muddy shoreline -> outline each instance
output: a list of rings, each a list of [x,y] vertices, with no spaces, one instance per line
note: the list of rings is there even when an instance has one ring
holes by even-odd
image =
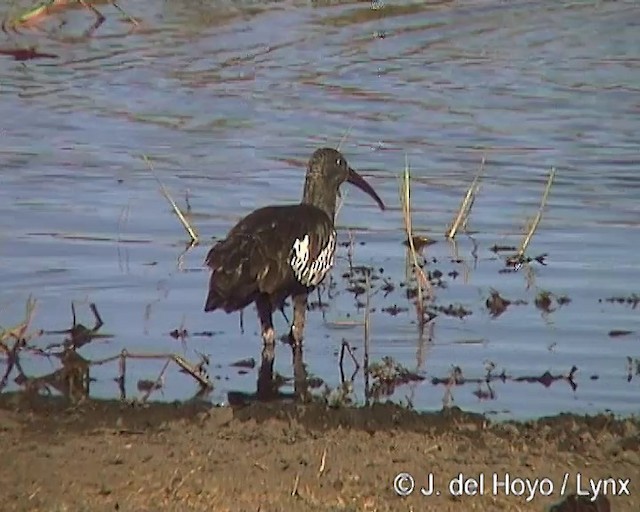
[[[565,503],[555,510],[638,510],[640,471],[640,420],[617,419],[610,415],[582,416],[566,414],[524,422],[492,422],[481,415],[465,413],[456,407],[434,413],[417,413],[392,404],[380,404],[367,408],[330,408],[323,404],[253,403],[237,407],[213,407],[205,402],[135,405],[114,401],[88,401],[72,406],[63,400],[7,393],[0,396],[0,440],[4,454],[0,475],[7,508],[12,511],[105,510],[327,511],[332,510],[426,511],[481,510],[542,511],[557,503]],[[602,500],[580,505],[563,502],[571,492],[587,487],[590,479],[609,479],[607,502]],[[511,479],[545,480],[532,500],[528,489],[520,496],[493,491],[494,480],[502,483],[507,473]],[[409,497],[399,497],[393,490],[394,477],[403,471],[412,474],[417,488],[428,488],[429,474],[433,475],[434,495],[425,498],[416,489]],[[465,479],[484,477],[482,496],[451,496],[449,484],[462,473]],[[629,479],[627,496],[619,481]],[[564,498],[560,489],[567,473]]]

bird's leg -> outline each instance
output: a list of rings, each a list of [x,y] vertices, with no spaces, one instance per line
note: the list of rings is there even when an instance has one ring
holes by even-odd
[[[268,297],[261,295],[255,300],[261,326],[261,332],[264,346],[275,346],[275,332],[273,328],[272,317],[273,308],[272,307],[271,302]]]
[[[294,315],[293,313],[293,323],[290,331],[289,338],[290,343],[295,346],[302,346],[303,334],[305,324],[305,320],[307,308],[307,293],[294,295],[293,300]]]
[[[294,372],[294,391],[297,399],[303,402],[308,401],[310,397],[308,389],[308,377],[306,367],[303,358],[303,348],[301,344],[291,344],[292,354],[292,361]]]
[[[275,354],[275,333],[272,322],[272,308],[270,300],[264,296],[259,296],[256,302],[261,328],[263,342],[262,359],[259,371],[257,386],[257,396],[261,399],[269,399],[274,394],[273,377],[273,369]]]
[[[275,355],[275,349],[274,345],[266,345],[265,343],[262,350],[260,367],[258,371],[257,391],[256,395],[259,400],[270,400],[275,394],[276,388],[275,390],[273,375],[273,370]]]

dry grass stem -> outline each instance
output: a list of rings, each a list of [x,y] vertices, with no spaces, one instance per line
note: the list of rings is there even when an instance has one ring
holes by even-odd
[[[349,242],[347,249],[347,258],[349,266],[349,271],[350,275],[353,275],[353,265],[354,243],[354,237],[353,233],[349,228],[348,232]]]
[[[109,2],[124,16],[135,26],[139,26],[139,22],[133,17],[130,15],[114,1]]]
[[[178,491],[183,487],[188,478],[190,478],[193,474],[202,470],[202,466],[198,466],[197,468],[193,468],[183,477],[182,477],[174,484],[175,480],[175,476],[172,478],[171,482],[173,489],[172,495],[177,496]],[[178,470],[175,471],[176,475]]]
[[[321,459],[320,465],[318,473],[318,478],[321,477],[325,470],[326,464],[327,448],[325,447],[322,454]]]
[[[365,302],[364,325],[364,345],[363,368],[365,379],[365,393],[367,404],[368,406],[369,394],[369,355],[370,341],[369,337],[370,331],[370,299],[371,291],[369,270],[365,270],[365,275],[366,298]]]
[[[352,131],[353,125],[350,125],[347,129],[344,134],[341,138],[336,149],[341,152],[341,148],[346,141],[351,131]]]
[[[432,297],[432,292],[430,284],[423,270],[418,263],[418,257],[414,242],[412,227],[410,171],[407,156],[403,176],[400,188],[401,203],[403,211],[404,226],[408,242],[413,265],[414,272],[418,286],[418,297],[416,305],[420,319],[422,319],[424,304],[424,289],[428,289],[428,296]],[[420,320],[419,325],[424,324]]]
[[[160,187],[162,193],[171,205],[182,225],[191,238],[192,245],[198,244],[199,239],[195,230],[188,221],[176,203],[170,195],[168,191],[157,175],[151,162],[147,156],[143,154],[143,158],[147,164],[150,171],[153,175]]]
[[[0,342],[3,342],[11,338],[17,341],[23,340],[30,324],[32,320],[36,304],[36,300],[29,296],[25,305],[25,319],[14,327],[7,329],[0,329]]]
[[[485,157],[483,157],[479,168],[472,183],[468,189],[466,194],[463,199],[457,214],[449,229],[446,234],[447,238],[453,239],[461,226],[466,226],[479,184],[479,180],[484,171],[485,165]]]
[[[523,240],[518,251],[516,258],[520,260],[522,259],[539,224],[541,220],[542,216],[556,172],[556,168],[551,168],[549,176],[542,198],[540,206],[527,234]]]
[[[152,386],[150,386],[141,399],[142,403],[146,402],[151,394],[155,390],[161,390],[164,386],[164,375],[170,363],[171,359],[167,359],[164,365],[155,381]]]
[[[339,191],[338,203],[336,209],[335,215],[334,222],[336,221],[338,217],[345,200],[348,194],[347,190]],[[342,146],[346,141],[352,129],[351,125],[345,132],[338,144],[336,149],[340,152]]]
[[[59,12],[63,12],[73,8],[77,5],[79,5],[91,11],[99,21],[98,26],[107,18],[88,0],[44,0],[27,10],[10,22],[12,26],[38,21]],[[114,1],[108,1],[115,8],[135,26],[139,26],[139,22]]]
[[[30,295],[25,304],[25,318],[22,322],[11,328],[7,329],[0,329],[0,346],[7,356],[7,363],[5,372],[0,381],[0,392],[7,384],[8,378],[15,366],[21,374],[24,374],[19,359],[19,354],[22,348],[32,339],[42,334],[42,330],[31,333],[28,333],[35,309],[36,301]],[[11,339],[15,341],[10,349],[5,342]]]
[[[291,496],[294,497],[299,495],[298,493],[298,489],[300,478],[300,474],[298,473],[295,478],[293,486],[291,493]]]
[[[338,192],[338,202],[335,215],[334,221],[335,223],[337,219],[344,203],[346,198],[348,195],[348,189],[345,189]]]

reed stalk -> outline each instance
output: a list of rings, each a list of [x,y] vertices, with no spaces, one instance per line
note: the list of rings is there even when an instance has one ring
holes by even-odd
[[[549,176],[543,194],[540,206],[534,219],[530,226],[529,230],[522,242],[516,256],[517,260],[521,261],[541,220],[544,209],[546,205],[549,193],[556,174],[556,168],[551,168]]]
[[[197,244],[199,240],[197,233],[187,219],[155,172],[154,168],[149,158],[145,155],[143,155],[143,159],[147,164],[150,171],[159,185],[162,193],[172,207],[179,220],[191,239],[191,244],[192,246]]]
[[[412,226],[411,197],[411,180],[410,169],[407,156],[405,156],[405,166],[400,185],[400,197],[403,215],[404,226],[407,237],[409,250],[418,287],[418,300],[417,305],[420,315],[423,311],[424,288],[430,288],[430,284],[423,270],[418,263],[418,255],[415,247]],[[431,289],[428,294],[431,295]]]
[[[485,157],[483,157],[479,168],[461,203],[458,211],[451,225],[446,234],[446,237],[451,240],[454,239],[460,226],[465,226],[469,217],[479,185],[479,180],[484,171],[485,165]]]

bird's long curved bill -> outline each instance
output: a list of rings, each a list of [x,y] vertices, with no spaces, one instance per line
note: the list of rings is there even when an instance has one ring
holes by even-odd
[[[358,174],[354,169],[350,168],[349,167],[347,181],[360,189],[371,197],[376,201],[379,206],[381,210],[385,210],[385,206],[381,199],[371,186],[365,181],[363,177]]]

